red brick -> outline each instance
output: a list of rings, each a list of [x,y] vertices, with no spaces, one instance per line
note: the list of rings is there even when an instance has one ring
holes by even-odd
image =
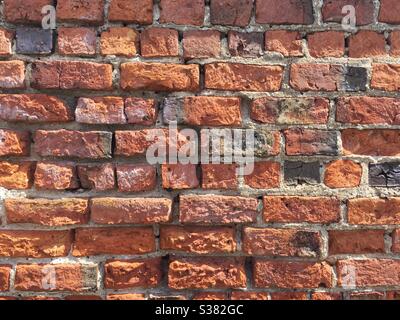
[[[156,122],[158,113],[156,100],[152,99],[147,99],[132,97],[128,97],[130,98],[125,99],[125,113],[129,124],[134,124],[147,126],[154,125]]]
[[[75,115],[76,121],[81,123],[92,124],[122,124],[126,123],[126,118],[124,112],[124,102],[123,98],[117,97],[95,97],[91,98],[79,98],[76,108]]]
[[[139,227],[137,228],[81,228],[75,230],[75,234],[74,245],[72,253],[73,256],[88,256],[108,254],[128,255],[133,254],[142,254],[155,251],[155,236],[151,227]]]
[[[375,198],[360,198],[358,199],[352,199],[348,200],[348,220],[350,224],[369,225],[379,225],[400,224],[400,198],[389,198],[385,199]]]
[[[96,198],[92,200],[91,211],[91,218],[95,223],[106,224],[147,224],[168,222],[171,219],[172,201],[164,198],[151,199],[153,198]]]
[[[279,162],[265,161],[254,162],[254,169],[252,173],[244,176],[245,184],[252,188],[257,189],[265,189],[278,188],[280,185],[280,171],[281,166]]]
[[[0,292],[3,291],[8,291],[10,287],[10,277],[11,267],[8,265],[0,265]]]
[[[5,57],[3,56],[8,56],[12,54],[13,39],[14,39],[15,34],[13,31],[6,29],[0,28],[0,56]]]
[[[94,189],[100,191],[102,191],[114,189],[115,185],[115,181],[114,166],[111,164],[92,164],[90,165],[78,165],[77,170],[81,187],[85,189]]]
[[[400,286],[400,260],[382,259],[366,259],[364,260],[339,260],[337,263],[338,285],[339,286],[355,285],[357,287],[366,287],[389,286]],[[349,283],[348,275],[350,275],[353,269],[355,273],[354,279],[350,279],[352,283]]]
[[[144,25],[153,23],[153,0],[137,0],[133,1],[129,0],[112,0],[109,9],[109,15],[108,17],[109,21],[114,21],[130,23],[144,24]]]
[[[20,264],[16,266],[15,289],[21,291],[69,291],[74,292],[89,291],[89,290],[93,291],[97,289],[97,265],[89,264],[64,263],[64,264],[59,263],[57,264]]]
[[[386,294],[386,300],[400,300],[400,292],[398,291],[387,291]]]
[[[1,161],[0,164],[0,187],[8,189],[28,189],[31,187],[33,180],[34,163],[30,162],[5,162]]]
[[[100,90],[112,90],[112,66],[113,65],[82,61],[59,61],[39,62],[37,61],[32,64],[32,87],[39,89],[61,89],[66,90],[77,89]]]
[[[19,131],[0,129],[0,156],[28,156],[30,153],[30,136],[29,132],[25,131]]]
[[[347,129],[342,131],[342,143],[345,156],[350,154],[359,155],[382,156],[396,156],[400,154],[400,131],[396,130],[384,130],[386,129],[367,130]]]
[[[335,160],[326,165],[325,169],[325,173],[324,184],[331,188],[350,188],[359,186],[361,181],[362,173],[362,169],[361,165],[350,160]]]
[[[337,136],[336,132],[330,131],[316,130],[310,129],[297,128],[293,129],[290,129],[283,131],[286,139],[286,155],[334,155],[338,153],[337,148]]]
[[[147,149],[154,144],[166,144],[167,142],[166,131],[163,129],[143,129],[145,130],[127,131],[115,131],[115,138],[116,144],[115,151],[115,155],[126,156],[135,156],[142,155],[146,154]]]
[[[311,300],[342,300],[342,294],[340,293],[321,292],[320,292],[313,292],[311,296]]]
[[[124,90],[136,90],[159,91],[197,91],[199,88],[199,66],[194,64],[185,65],[179,64],[171,64],[134,62],[136,63],[123,63],[121,66],[121,88]]]
[[[293,56],[303,56],[302,39],[301,35],[298,31],[276,30],[270,30],[265,33],[265,50],[277,52],[281,54],[286,57]]]
[[[213,258],[200,259],[192,258],[182,258],[173,260],[170,262],[168,275],[168,284],[171,289],[200,289],[223,288],[241,288],[246,287],[246,276],[244,266],[244,260],[240,258]]]
[[[106,31],[102,32],[100,42],[100,51],[102,55],[111,55],[128,57],[132,57],[139,53],[138,51],[139,41],[139,34],[137,31],[130,28],[122,27],[112,27]]]
[[[232,30],[228,32],[228,46],[229,52],[232,57],[238,56],[243,57],[253,58],[261,56],[263,54],[264,40],[264,34],[260,32],[240,32]]]
[[[57,2],[57,20],[61,22],[65,22],[86,23],[98,25],[103,23],[104,19],[104,0],[79,1],[81,0],[63,0]]]
[[[312,24],[314,20],[313,15],[313,9],[312,0],[281,0],[278,2],[275,0],[256,0],[256,22],[264,24]]]
[[[261,292],[241,291],[233,291],[231,294],[231,300],[270,300],[269,294],[267,293]]]
[[[45,162],[39,162],[36,167],[35,176],[35,188],[45,190],[56,190],[77,189],[79,188],[79,184],[74,163],[67,163]]]
[[[328,231],[329,237],[329,255],[342,254],[355,254],[378,253],[385,253],[384,230],[332,230]]]
[[[103,299],[99,296],[93,295],[72,295],[68,296],[65,296],[64,299],[65,300],[79,301],[94,300],[101,300]]]
[[[173,23],[179,25],[192,25],[199,26],[203,25],[205,12],[205,4],[204,0],[160,0],[160,20],[159,18],[160,23]]]
[[[243,27],[249,24],[252,13],[253,5],[253,0],[212,0],[210,4],[211,18],[211,24],[218,25],[225,25],[238,26]]]
[[[58,52],[60,55],[71,56],[94,56],[96,53],[96,33],[94,29],[86,28],[62,27],[58,29]]]
[[[256,260],[253,264],[253,280],[256,288],[294,288],[298,289],[307,288],[332,287],[333,283],[332,276],[332,267],[325,262],[294,262],[280,261]]]
[[[4,0],[4,17],[7,22],[14,23],[33,23],[37,24],[41,23],[43,16],[41,12],[42,8],[47,5],[53,5],[54,0]]]
[[[15,60],[13,61],[0,61],[0,89],[25,89],[25,63],[22,61]]]
[[[392,56],[399,57],[400,55],[400,31],[396,30],[391,32],[389,40],[391,45],[390,54]]]
[[[192,223],[213,224],[246,223],[255,222],[258,215],[258,201],[254,198],[250,198],[230,196],[208,195],[181,195],[179,204],[180,218],[180,223]]]
[[[250,108],[250,118],[258,122],[272,124],[324,124],[328,122],[329,108],[329,100],[322,98],[282,98],[267,97],[263,98],[257,98],[252,101]]]
[[[119,164],[116,169],[118,185],[118,190],[121,192],[141,192],[154,190],[156,188],[157,178],[157,174],[156,169],[154,166],[143,164],[145,165],[137,164]]]
[[[73,120],[72,112],[66,103],[62,100],[54,96],[50,96],[43,94],[2,94],[0,97],[0,118],[5,121],[38,123],[45,122],[67,122]]]
[[[31,258],[41,258],[60,257],[67,256],[70,250],[72,241],[72,234],[68,231],[59,231],[17,230],[0,230],[0,256],[5,257],[18,258],[16,257]]]
[[[208,301],[217,300],[227,300],[227,294],[222,292],[198,292],[193,295],[192,300],[204,300]]]
[[[308,300],[308,296],[306,292],[273,292],[275,293],[271,293],[271,300]]]
[[[197,188],[199,185],[199,181],[197,175],[196,169],[196,165],[192,164],[163,164],[161,168],[162,178],[162,185],[164,189],[188,189]]]
[[[309,51],[311,56],[318,58],[327,57],[340,57],[344,56],[345,48],[345,41],[343,32],[331,31],[323,31],[325,32],[320,32],[309,34],[307,38]]]
[[[35,149],[38,154],[45,157],[70,157],[94,159],[105,158],[109,158],[111,151],[111,140],[112,136],[110,132],[94,131],[83,132],[77,131],[70,131],[62,129],[63,130],[49,131],[37,130],[35,136]]]
[[[179,36],[178,31],[173,29],[153,27],[142,31],[140,38],[141,52],[142,57],[174,57],[179,56]]]
[[[236,251],[235,231],[233,228],[221,227],[191,227],[169,226],[163,226],[160,230],[160,249],[168,251],[169,250],[200,254],[223,253],[231,253]]]
[[[238,180],[236,172],[239,167],[235,164],[201,164],[202,176],[202,189],[238,189]]]
[[[400,229],[395,229],[397,230],[393,231],[392,238],[393,238],[392,243],[392,249],[391,247],[392,252],[400,253]]]
[[[378,18],[379,22],[383,22],[391,24],[399,24],[400,22],[399,11],[400,13],[400,4],[398,1],[394,0],[381,0],[380,3],[380,9]]]
[[[383,292],[371,291],[369,292],[351,292],[349,298],[349,300],[385,300],[385,293]]]
[[[4,203],[8,224],[19,223],[37,224],[51,226],[59,226],[81,224],[87,223],[89,214],[88,200],[73,198],[49,200],[51,199],[19,199],[6,199]]]
[[[106,298],[106,300],[145,300],[145,294],[137,293],[133,293],[131,294],[108,294]]]
[[[301,222],[327,224],[329,223],[338,222],[340,218],[340,202],[337,198],[319,197],[308,197],[286,196],[267,196],[263,198],[264,213],[264,220],[267,222],[287,222],[285,223],[294,222],[292,223]]]
[[[107,261],[104,267],[105,273],[104,285],[108,289],[123,289],[140,287],[141,288],[150,288],[158,286],[160,284],[162,276],[161,267],[161,259],[157,258],[141,260],[117,260]]]
[[[213,63],[205,65],[205,87],[208,89],[224,90],[239,91],[278,91],[281,87],[283,76],[283,67],[279,66],[263,65],[256,65],[233,63]]]
[[[371,88],[376,89],[387,91],[396,91],[400,90],[400,64],[372,64]]]
[[[191,30],[189,31],[184,31],[182,43],[183,47],[183,55],[185,59],[198,59],[205,58],[220,57],[221,53],[221,35],[219,31],[211,30]]]
[[[386,43],[384,34],[378,33],[373,31],[363,30],[349,37],[349,57],[357,58],[368,57],[382,56],[386,55],[386,48],[385,50]]]
[[[332,1],[324,1],[322,9],[322,18],[324,22],[336,22],[340,23],[347,14],[347,11],[344,15],[342,12],[342,8],[345,6],[350,5],[355,8],[356,22],[357,25],[365,25],[373,23],[373,20],[375,8],[373,0],[338,0]]]
[[[290,86],[294,89],[298,91],[336,91],[339,89],[342,79],[343,68],[341,65],[321,64],[316,64],[304,63],[298,64],[296,63],[291,65],[290,74]]]

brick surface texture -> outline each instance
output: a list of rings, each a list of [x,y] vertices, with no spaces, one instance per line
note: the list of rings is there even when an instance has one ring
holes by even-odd
[[[400,299],[400,5],[398,0],[62,0],[4,0],[0,2],[0,299],[109,300],[189,299],[198,300],[318,300]],[[195,130],[200,141],[194,150],[203,151],[207,128],[232,136],[254,129],[255,170],[241,177],[238,163],[195,163],[149,162],[146,155],[156,143],[165,142],[165,148],[183,145],[189,138],[184,134],[187,127]],[[42,28],[42,6],[55,5],[55,29]],[[356,25],[348,30],[341,24],[345,4],[355,6]],[[177,123],[178,137],[174,142],[168,125]]]

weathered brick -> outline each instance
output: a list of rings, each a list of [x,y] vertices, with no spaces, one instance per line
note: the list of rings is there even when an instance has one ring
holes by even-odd
[[[298,91],[336,91],[340,89],[342,79],[344,71],[344,67],[340,65],[326,64],[296,63],[291,65],[290,74],[290,86],[294,89]]]
[[[269,294],[265,292],[261,292],[241,291],[233,291],[231,294],[231,300],[270,300]]]
[[[347,129],[342,131],[341,135],[342,137],[342,143],[344,154],[348,155],[352,154],[357,155],[386,156],[397,156],[400,152],[400,131],[396,130],[374,129],[367,130]]]
[[[208,259],[183,258],[172,260],[169,265],[168,280],[168,284],[171,289],[199,289],[222,288],[239,288],[246,287],[246,278],[244,266],[244,260],[239,258],[217,258],[213,257]]]
[[[39,28],[18,27],[16,30],[16,52],[22,54],[50,54],[53,49],[53,31]]]
[[[214,224],[219,223],[223,224],[236,223],[244,223],[255,222],[258,215],[258,201],[254,198],[250,198],[230,196],[208,195],[181,195],[179,204],[180,222],[185,223],[191,223]]]
[[[227,300],[227,294],[222,292],[206,292],[202,291],[204,292],[199,292],[194,294],[192,298],[192,300],[204,300],[208,301],[217,300]]]
[[[312,0],[282,0],[278,2],[275,0],[256,0],[256,22],[264,24],[312,24],[314,20],[313,15],[313,7]]]
[[[221,35],[219,31],[213,30],[191,30],[183,32],[183,38],[182,42],[183,50],[183,55],[185,59],[195,59],[206,58],[219,57],[221,54]]]
[[[370,164],[369,167],[369,186],[386,187],[395,187],[400,186],[400,163],[396,162],[386,162],[388,163]]]
[[[399,24],[400,22],[400,18],[398,14],[400,11],[400,4],[398,1],[394,0],[381,0],[380,3],[380,9],[378,19],[381,22],[383,22],[391,24]]]
[[[265,50],[277,52],[281,54],[286,57],[293,56],[303,56],[302,39],[301,35],[298,31],[276,30],[270,30],[265,33]]]
[[[65,22],[86,23],[90,24],[99,25],[103,23],[104,19],[104,0],[79,1],[81,0],[63,0],[57,2],[57,20],[61,22]]]
[[[283,77],[283,67],[275,65],[276,66],[266,65],[256,65],[233,63],[219,63],[206,64],[205,68],[205,87],[208,89],[224,90],[239,91],[277,91],[280,89]]]
[[[350,224],[369,225],[382,225],[399,224],[400,220],[400,198],[360,198],[358,199],[350,199],[347,204],[348,210],[348,220]]]
[[[0,57],[10,56],[12,53],[13,41],[15,34],[15,32],[8,29],[6,29],[0,28]]]
[[[197,175],[196,169],[196,165],[192,164],[181,164],[163,164],[161,167],[162,183],[163,189],[188,189],[197,188],[199,185],[199,181]]]
[[[133,293],[131,294],[109,294],[106,296],[106,300],[145,300],[145,294],[137,293]]]
[[[313,292],[311,296],[311,300],[342,300],[342,293],[321,292]]]
[[[6,21],[12,23],[25,23],[29,24],[32,23],[37,24],[41,24],[43,16],[41,12],[42,8],[47,5],[53,5],[54,0],[4,0],[4,16]]]
[[[385,294],[384,292],[370,291],[368,292],[351,292],[349,296],[349,300],[385,300]]]
[[[236,250],[235,230],[233,228],[221,227],[191,227],[169,226],[163,226],[160,230],[160,250],[166,250],[181,251],[191,253],[201,254],[220,253],[230,253]]]
[[[145,164],[141,165],[142,164],[119,164],[116,169],[118,185],[118,190],[121,192],[141,192],[154,190],[156,187],[157,179],[157,175],[156,168],[153,166]]]
[[[77,165],[77,171],[81,187],[85,189],[93,189],[101,191],[110,190],[115,187],[115,181],[114,166],[111,164],[90,164],[86,165]]]
[[[167,143],[167,138],[165,129],[143,129],[145,130],[127,131],[115,131],[115,140],[116,144],[115,149],[115,155],[128,156],[135,156],[142,155],[146,154],[147,149],[154,144],[158,143],[160,144]]]
[[[94,264],[60,263],[54,264],[18,264],[16,268],[15,283],[15,289],[21,291],[69,291],[73,292],[92,291],[97,290],[97,284],[98,270],[97,265]]]
[[[366,68],[360,67],[354,67],[350,66],[346,68],[344,76],[344,82],[342,86],[344,90],[352,92],[362,91],[366,91],[366,88],[368,80],[368,72]]]
[[[15,258],[19,257],[42,258],[67,256],[70,250],[72,239],[72,234],[68,231],[49,231],[27,230],[0,230],[0,257],[10,257]]]
[[[147,126],[154,125],[157,119],[158,111],[156,100],[152,99],[146,99],[133,97],[125,98],[125,113],[127,120],[129,124],[134,124]]]
[[[29,132],[25,131],[19,131],[0,129],[0,156],[28,156],[30,153],[30,136]]]
[[[92,200],[91,209],[91,218],[93,222],[103,224],[147,224],[167,222],[171,219],[172,201],[164,198],[116,198],[96,198]]]
[[[179,55],[179,36],[178,31],[173,29],[152,27],[143,31],[140,36],[141,54],[144,57],[174,57]]]
[[[35,149],[38,154],[44,157],[70,157],[94,159],[105,158],[110,157],[111,151],[111,142],[112,136],[111,132],[93,131],[82,132],[78,131],[70,131],[62,129],[63,130],[48,131],[40,130],[36,131],[34,141],[35,139]]]
[[[32,86],[38,89],[62,89],[66,90],[77,89],[100,90],[112,90],[112,66],[113,65],[82,61],[57,61],[41,62],[37,61],[32,64]]]
[[[340,254],[355,254],[378,253],[385,253],[384,230],[356,230],[352,231],[338,230],[331,230],[328,232],[329,238],[329,255]]]
[[[227,25],[238,26],[243,27],[249,24],[252,13],[253,5],[254,0],[212,0],[210,4],[211,22],[212,24],[223,25]]]
[[[391,247],[392,252],[400,253],[400,229],[397,229],[393,231],[392,238],[392,249]]]
[[[320,183],[321,179],[321,175],[320,170],[321,166],[319,162],[312,162],[290,161],[285,161],[284,166],[284,179],[286,184],[316,184]]]
[[[72,120],[72,114],[70,109],[64,101],[56,97],[43,94],[2,94],[0,97],[0,118],[5,121],[20,122],[30,122],[34,123],[38,122],[66,122]]]
[[[150,288],[155,287],[160,284],[162,276],[161,267],[161,259],[157,258],[141,260],[115,260],[107,261],[104,267],[105,273],[104,286],[109,289],[119,289],[134,288],[138,287],[143,288]]]
[[[121,66],[121,88],[124,90],[138,90],[161,91],[197,91],[199,88],[199,66],[192,64],[186,65],[178,64],[148,63],[139,62],[135,63],[123,63]]]
[[[270,124],[322,124],[327,123],[329,112],[329,100],[322,98],[282,98],[267,97],[263,98],[257,98],[252,101],[250,108],[250,117],[254,120],[258,122]]]
[[[96,53],[96,33],[94,29],[88,28],[62,27],[58,29],[58,37],[57,42],[58,48],[58,52],[60,55],[71,56],[94,56]]]
[[[6,162],[2,161],[0,164],[0,187],[8,189],[28,189],[31,187],[33,179],[34,163],[26,161],[27,162]]]
[[[373,23],[374,13],[375,10],[373,0],[337,0],[333,1],[331,0],[329,1],[324,1],[322,8],[322,18],[324,22],[336,22],[341,23],[343,18],[348,14],[347,10],[345,14],[342,13],[342,7],[349,5],[355,8],[356,21],[356,25],[365,25]]]
[[[263,214],[265,222],[283,222],[287,223],[292,222],[327,224],[340,221],[340,202],[337,198],[321,197],[309,197],[287,196],[265,196],[263,199],[263,205],[264,209]]]
[[[308,296],[306,292],[274,292],[272,293],[271,294],[271,300],[281,300],[285,301],[296,300],[308,300]]]
[[[238,189],[238,184],[237,171],[238,167],[236,164],[201,164],[202,178],[202,189]]]
[[[253,279],[254,283],[257,288],[309,288],[332,287],[333,283],[332,276],[332,267],[325,262],[298,262],[276,261],[272,261],[257,259],[253,264]]]
[[[137,0],[133,1],[129,0],[112,0],[109,9],[109,14],[108,19],[113,22],[116,21],[130,23],[144,24],[145,25],[153,23],[153,0]]]
[[[325,170],[324,184],[331,188],[347,188],[356,187],[360,185],[362,174],[362,169],[361,165],[350,160],[335,160],[326,165]]]
[[[203,25],[205,12],[205,4],[204,0],[160,0],[160,23],[173,23],[179,25],[192,25],[199,26]]]
[[[72,255],[77,256],[87,256],[107,254],[117,254],[121,255],[136,254],[142,254],[155,251],[155,236],[154,236],[152,227],[140,227],[136,228],[84,228],[76,229],[75,232],[74,247],[73,245]]]
[[[333,31],[323,31],[325,32],[320,32],[309,34],[307,37],[308,46],[309,50],[311,56],[318,58],[327,57],[340,57],[344,56],[345,50],[345,40],[343,32]]]
[[[36,166],[35,177],[35,188],[45,190],[56,190],[77,189],[79,188],[79,184],[74,163],[48,162],[39,162]]]
[[[256,33],[254,32],[250,33],[231,31],[229,31],[228,36],[228,45],[229,51],[232,56],[251,57],[256,57],[261,56],[263,51],[264,35],[263,33]]]
[[[317,257],[321,254],[322,241],[319,232],[293,229],[280,229],[266,228],[266,229],[246,227],[243,232],[242,239],[243,243],[242,248],[245,253],[249,255],[276,256],[282,256]]]
[[[0,89],[25,89],[25,62],[16,60],[14,61],[0,61]]]
[[[254,163],[254,170],[249,174],[244,176],[245,184],[252,188],[257,189],[265,189],[278,188],[280,184],[280,177],[281,167],[280,163],[271,161],[259,161]]]
[[[82,224],[86,223],[88,221],[89,211],[88,200],[84,199],[71,198],[65,199],[13,199],[5,199],[4,205],[8,223],[12,224],[19,223],[37,224],[51,226],[58,226]]]
[[[11,266],[7,265],[0,265],[0,292],[3,291],[8,291],[10,287],[10,280]]]
[[[314,130],[310,129],[296,128],[294,129],[290,129],[283,131],[286,139],[286,155],[334,155],[338,154],[337,133],[333,131]]]
[[[398,286],[400,283],[400,260],[384,259],[366,259],[362,260],[339,260],[337,263],[338,286],[345,287],[349,285],[353,285],[357,287],[366,287],[389,286]],[[349,271],[354,270],[356,276],[353,276],[349,281]]]
[[[102,55],[112,55],[119,56],[132,57],[138,54],[139,38],[139,34],[137,31],[130,28],[122,27],[113,27],[101,33],[100,46],[100,51]]]
[[[372,64],[371,88],[376,89],[387,91],[396,91],[400,90],[400,64]]]
[[[400,31],[396,30],[398,31],[392,31],[389,38],[389,42],[391,47],[390,50],[390,55],[392,56],[399,57],[400,55]]]
[[[386,51],[385,47],[386,43],[384,34],[378,33],[374,31],[362,30],[357,33],[349,37],[349,57],[356,58],[369,57],[382,56],[386,55]]]
[[[91,98],[79,98],[76,108],[75,113],[75,117],[77,122],[89,124],[122,124],[126,123],[126,118],[124,112],[124,102],[123,98],[117,97],[95,97]]]

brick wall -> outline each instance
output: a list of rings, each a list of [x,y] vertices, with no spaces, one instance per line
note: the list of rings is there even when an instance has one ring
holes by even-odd
[[[394,0],[186,0],[1,0],[0,46],[0,198],[0,299],[400,299],[400,106],[400,1]],[[257,144],[255,169],[250,175],[238,178],[235,164],[149,164],[144,156],[151,143],[145,139],[149,133],[165,133],[170,121],[177,120],[180,128],[194,128],[199,135],[206,128],[254,128]],[[52,31],[40,27],[44,5],[56,6],[57,28]],[[358,28],[345,31],[340,24],[344,5],[354,5]]]

